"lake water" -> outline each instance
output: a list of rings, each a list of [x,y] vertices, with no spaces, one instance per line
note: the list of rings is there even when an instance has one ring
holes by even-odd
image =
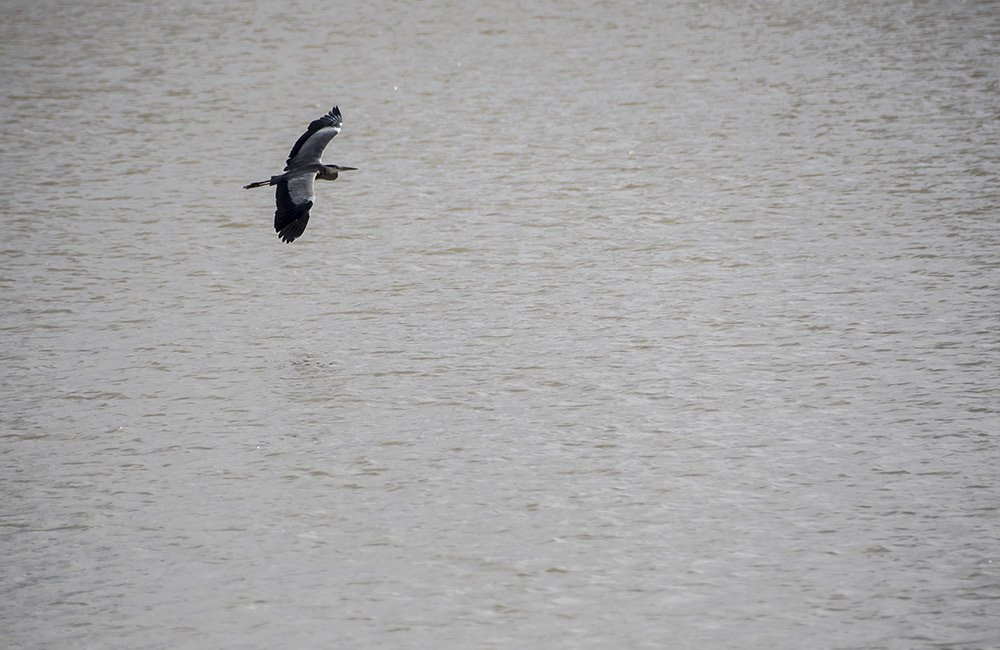
[[[359,648],[982,649],[1000,647],[1000,4],[993,2],[410,2],[135,2],[15,0],[0,25],[3,95],[0,441],[0,630],[5,648],[184,649]],[[240,186],[278,172],[303,127],[338,103],[346,123],[324,160],[360,169],[319,185],[311,222],[300,241],[283,245],[272,232],[273,194]]]

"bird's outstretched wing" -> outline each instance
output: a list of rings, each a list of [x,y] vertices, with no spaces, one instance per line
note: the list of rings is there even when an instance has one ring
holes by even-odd
[[[319,163],[324,150],[331,140],[340,132],[342,124],[342,118],[339,107],[335,106],[329,113],[311,122],[306,132],[300,136],[293,147],[286,162],[285,171],[302,164]]]
[[[309,173],[278,181],[276,189],[276,209],[274,223],[275,230],[282,241],[288,243],[302,235],[308,222],[314,199],[314,174]]]

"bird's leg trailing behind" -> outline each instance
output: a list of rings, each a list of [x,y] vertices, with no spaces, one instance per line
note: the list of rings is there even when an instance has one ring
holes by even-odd
[[[314,175],[322,171],[325,167],[321,164],[317,163],[310,165],[306,165],[292,169],[286,168],[285,173],[271,176],[269,180],[256,182],[244,186],[244,189],[250,189],[265,186],[272,186],[276,185],[281,181],[297,176],[310,174]]]
[[[283,175],[273,176],[268,180],[264,181],[254,182],[244,186],[244,189],[250,189],[265,186],[275,185],[281,179]]]
[[[356,170],[357,168],[334,165],[324,165],[320,163],[312,163],[288,169],[283,174],[272,176],[269,180],[256,182],[245,185],[243,189],[250,189],[265,186],[271,186],[276,185],[282,180],[286,180],[298,176],[313,175],[315,179],[324,180],[336,180],[338,177],[338,172]]]

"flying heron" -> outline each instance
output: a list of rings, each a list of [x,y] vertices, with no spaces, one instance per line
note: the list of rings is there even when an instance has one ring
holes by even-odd
[[[282,241],[289,243],[301,236],[307,225],[314,199],[314,183],[316,179],[333,181],[338,178],[339,172],[357,170],[352,167],[322,164],[321,155],[328,144],[341,130],[342,118],[339,108],[335,106],[329,113],[311,122],[306,132],[300,136],[291,150],[282,174],[273,176],[268,180],[247,184],[244,189],[277,185],[276,194],[275,230]]]

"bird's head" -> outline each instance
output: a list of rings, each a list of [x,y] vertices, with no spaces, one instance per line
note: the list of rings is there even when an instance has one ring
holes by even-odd
[[[338,165],[326,164],[321,168],[323,169],[316,174],[316,179],[327,180],[336,180],[338,177],[340,172],[357,170],[356,168],[340,166]]]

